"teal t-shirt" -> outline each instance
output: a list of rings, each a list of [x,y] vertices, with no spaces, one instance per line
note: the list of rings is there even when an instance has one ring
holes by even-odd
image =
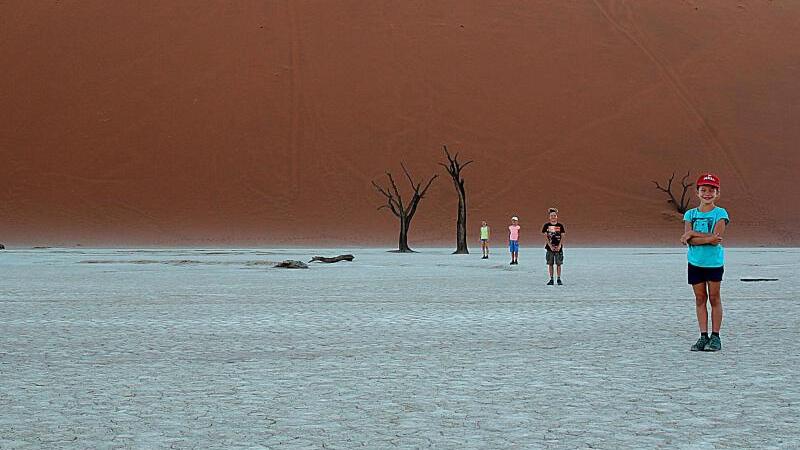
[[[707,244],[703,245],[689,245],[687,255],[689,263],[695,266],[716,268],[724,266],[724,249],[722,245],[716,245]],[[716,207],[708,212],[702,212],[695,208],[687,211],[684,216],[684,221],[692,223],[692,229],[697,232],[709,234],[714,232],[714,228],[720,220],[724,220],[726,224],[729,223],[729,217],[727,212],[724,208]]]

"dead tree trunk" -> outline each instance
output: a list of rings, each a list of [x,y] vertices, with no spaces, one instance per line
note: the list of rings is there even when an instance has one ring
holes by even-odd
[[[330,263],[334,263],[342,261],[346,261],[350,262],[353,261],[354,257],[352,254],[344,254],[346,255],[341,255],[334,257],[313,256],[309,262],[317,262]]]
[[[445,144],[443,148],[449,164],[439,163],[446,169],[452,180],[458,196],[458,206],[456,226],[456,233],[457,247],[453,254],[468,254],[467,239],[467,214],[466,197],[463,177],[461,175],[461,170],[474,161],[470,160],[463,164],[458,161],[458,153],[452,158]]]
[[[693,183],[686,183],[686,180],[689,176],[689,171],[681,180],[682,190],[680,201],[678,201],[672,191],[672,184],[675,177],[675,171],[669,179],[666,187],[662,187],[657,181],[652,180],[658,190],[666,193],[669,197],[668,203],[671,203],[679,213],[686,213],[690,199],[691,198],[687,198],[687,193],[690,187],[693,186]]]
[[[415,184],[405,166],[401,162],[401,166],[414,192],[410,201],[406,205],[404,202],[397,186],[390,172],[386,172],[392,189],[383,188],[374,181],[372,183],[379,193],[386,197],[388,203],[378,208],[379,210],[385,208],[389,209],[399,220],[400,230],[398,245],[398,251],[402,253],[408,252],[412,252],[408,244],[408,233],[410,229],[411,222],[416,212],[419,203],[432,183],[439,176],[434,174],[422,190],[420,182]]]

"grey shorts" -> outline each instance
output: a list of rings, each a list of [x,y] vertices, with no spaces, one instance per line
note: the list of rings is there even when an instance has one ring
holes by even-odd
[[[548,248],[546,255],[546,260],[548,265],[562,265],[564,257],[563,253],[563,249],[557,252],[554,252]]]

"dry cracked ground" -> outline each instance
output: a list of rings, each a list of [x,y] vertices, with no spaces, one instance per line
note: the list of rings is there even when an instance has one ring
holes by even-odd
[[[9,250],[1,254],[0,324],[0,449],[66,448],[299,448],[478,448],[797,448],[800,444],[800,376],[798,281],[800,249],[729,249],[724,290],[723,352],[695,353],[687,351],[696,337],[693,300],[685,279],[682,249],[567,249],[563,287],[545,286],[542,249],[522,249],[519,266],[510,267],[500,251],[487,260],[433,249],[409,256],[370,249],[349,249],[356,261],[294,270],[271,269],[270,262],[286,259],[308,259],[319,250],[128,251],[124,250]],[[743,282],[742,278],[778,278],[769,282]]]

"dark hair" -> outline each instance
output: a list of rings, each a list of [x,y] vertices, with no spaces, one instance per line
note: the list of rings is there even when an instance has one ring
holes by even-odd
[[[554,213],[558,214],[558,209],[554,207],[552,207],[548,209],[548,214]]]

